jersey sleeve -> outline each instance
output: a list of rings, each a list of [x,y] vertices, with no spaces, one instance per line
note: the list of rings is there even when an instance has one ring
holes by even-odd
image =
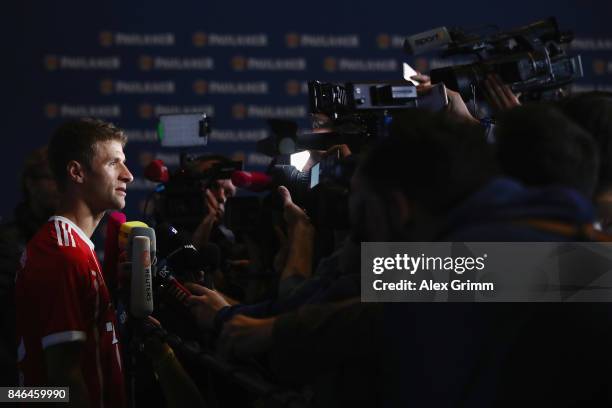
[[[49,274],[50,278],[46,280],[47,286],[41,291],[40,302],[40,309],[43,315],[41,331],[43,349],[56,344],[75,341],[84,341],[86,337],[88,319],[87,315],[88,309],[86,301],[91,291],[88,262],[77,258],[64,257],[55,260],[49,267],[53,273]]]

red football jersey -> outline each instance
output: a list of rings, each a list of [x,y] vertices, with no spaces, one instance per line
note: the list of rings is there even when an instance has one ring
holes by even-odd
[[[88,389],[91,407],[126,407],[124,380],[118,339],[115,330],[116,326],[115,313],[91,240],[72,222],[64,217],[54,216],[38,232],[28,244],[22,258],[22,268],[17,275],[15,292],[17,315],[18,362],[20,386],[38,386],[47,384],[47,378],[44,353],[46,347],[66,342],[82,341],[81,368]]]

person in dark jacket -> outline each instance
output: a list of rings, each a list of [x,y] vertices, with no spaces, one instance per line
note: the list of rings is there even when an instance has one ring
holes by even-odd
[[[19,261],[27,243],[34,234],[47,220],[53,214],[58,202],[57,186],[50,169],[47,157],[47,147],[42,147],[31,152],[26,158],[21,176],[22,201],[16,206],[12,219],[0,225],[0,308],[1,312],[0,331],[0,384],[6,386],[17,384],[15,331],[14,283],[16,273],[19,267]]]

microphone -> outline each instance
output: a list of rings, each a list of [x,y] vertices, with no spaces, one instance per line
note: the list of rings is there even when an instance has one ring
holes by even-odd
[[[437,50],[445,47],[452,43],[451,37],[446,27],[440,27],[407,37],[404,42],[404,51],[410,55],[419,55],[433,50]]]
[[[109,214],[106,227],[106,234],[103,265],[102,269],[104,278],[107,285],[111,291],[116,287],[117,283],[118,273],[119,247],[118,238],[121,225],[126,222],[126,215],[120,212],[113,212]]]
[[[137,318],[145,318],[153,312],[152,274],[151,269],[151,240],[146,236],[134,236],[131,243],[132,251],[132,264],[130,294],[130,311],[132,315]]]
[[[269,190],[272,186],[272,177],[264,173],[259,172],[233,171],[231,179],[233,184],[238,187],[247,189],[254,192],[259,192]]]
[[[169,178],[169,172],[163,161],[159,159],[155,159],[150,162],[144,169],[144,175],[146,179],[155,182],[160,183],[164,183],[168,182]]]
[[[119,233],[118,239],[119,249],[125,251],[128,249],[131,228],[140,227],[149,227],[146,223],[139,221],[130,221],[122,224],[120,228]]]
[[[158,290],[163,299],[184,312],[188,312],[187,298],[191,296],[191,292],[186,288],[172,275],[167,266],[164,266],[160,271],[158,277],[163,283],[159,286]]]
[[[140,227],[147,227],[147,224],[140,221],[129,221],[122,224],[121,225],[119,230],[118,239],[119,259],[116,285],[119,290],[129,286],[129,279],[131,268],[130,264],[132,255],[130,243],[130,233],[133,228]]]
[[[156,237],[155,230],[149,227],[142,223],[146,226],[136,226],[131,228],[129,233],[128,246],[127,250],[129,255],[133,253],[133,242],[135,237],[140,236],[144,236],[149,238],[150,244],[150,254],[152,265],[156,265]]]

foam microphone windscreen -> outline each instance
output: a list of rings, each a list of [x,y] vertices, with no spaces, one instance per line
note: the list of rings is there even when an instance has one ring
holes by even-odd
[[[156,257],[156,236],[155,231],[153,228],[146,226],[136,226],[131,228],[129,233],[128,246],[127,250],[129,254],[134,252],[132,246],[133,242],[133,238],[137,236],[145,236],[149,238],[150,244],[150,249],[149,249],[152,262],[155,263]]]
[[[164,164],[162,160],[157,159],[152,161],[144,168],[144,175],[146,179],[155,182],[160,183],[165,183],[169,181],[169,172],[168,168]]]
[[[122,224],[126,223],[126,215],[120,212],[113,212],[109,214],[106,227],[106,234],[103,265],[102,269],[104,278],[109,290],[115,289],[117,284],[118,265],[119,255],[119,246],[118,242],[119,232]]]
[[[148,237],[144,236],[134,236],[131,243],[132,255],[131,259],[132,263],[130,291],[130,311],[132,315],[137,318],[144,318],[151,314],[153,310],[152,271],[151,273],[151,255],[150,253],[151,243]]]
[[[251,191],[258,192],[264,191],[269,189],[273,186],[272,182],[272,178],[268,175],[264,173],[258,172],[234,171],[231,177],[232,182],[236,187],[243,188],[247,189]]]
[[[139,221],[129,221],[122,224],[119,233],[118,241],[119,245],[119,249],[124,251],[128,249],[129,240],[131,228],[140,227],[149,227],[146,223]]]

